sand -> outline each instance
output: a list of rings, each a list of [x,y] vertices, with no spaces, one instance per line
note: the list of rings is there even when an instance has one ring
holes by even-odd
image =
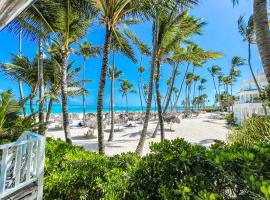
[[[190,118],[186,119],[182,119],[180,124],[173,124],[172,129],[173,131],[169,130],[171,125],[165,124],[165,138],[171,140],[177,138],[183,138],[187,141],[193,144],[199,144],[208,147],[216,140],[226,141],[226,138],[230,130],[226,125],[225,120],[217,119],[219,114],[209,113],[201,114],[197,117]],[[109,156],[126,152],[134,152],[138,143],[140,137],[140,133],[142,129],[142,125],[137,124],[136,127],[128,127],[120,126],[120,131],[115,131],[114,141],[110,142],[107,141],[109,136],[109,126],[105,129],[104,133],[105,143],[105,153]],[[74,121],[71,127],[72,142],[75,145],[81,146],[88,150],[98,152],[97,138],[91,139],[86,138],[85,133],[90,129],[86,128],[80,128],[76,126],[79,121]],[[143,153],[144,155],[150,152],[149,145],[152,142],[160,142],[160,135],[158,134],[156,138],[150,138],[155,128],[157,121],[151,121],[148,127],[148,131]],[[58,130],[54,128],[55,124],[52,124],[49,129],[47,135],[48,137],[64,139],[64,134],[63,130]],[[97,136],[97,130],[95,130],[94,135]]]

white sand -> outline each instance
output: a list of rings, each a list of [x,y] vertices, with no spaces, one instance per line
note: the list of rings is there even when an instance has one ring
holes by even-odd
[[[213,142],[213,140],[219,140],[226,141],[226,137],[229,132],[224,120],[216,119],[217,114],[205,113],[207,114],[200,114],[197,118],[194,117],[190,119],[182,119],[180,124],[175,124],[171,127],[175,132],[169,131],[170,126],[166,124],[165,138],[170,140],[178,137],[183,138],[187,141],[193,144],[200,144],[206,146],[210,146]],[[128,128],[122,126],[119,128],[123,131],[115,131],[114,141],[110,142],[107,141],[109,136],[109,127],[104,131],[105,147],[105,151],[107,155],[113,155],[131,151],[134,152],[138,143],[140,137],[140,133],[142,129],[142,125],[136,125],[136,127]],[[83,135],[87,132],[88,128],[78,128],[75,124],[79,123],[75,120],[72,127],[71,125],[71,133],[74,146],[75,145],[82,146],[86,149],[93,151],[98,151],[97,139],[88,139]],[[155,128],[157,121],[150,121],[148,128],[148,132],[144,148],[144,154],[150,152],[149,148],[149,144],[154,141],[156,142],[160,141],[160,137],[159,133],[155,139],[151,138],[151,136]],[[64,134],[63,130],[57,130],[50,128],[47,134],[50,137],[64,139]],[[95,135],[97,135],[97,131],[95,129]]]

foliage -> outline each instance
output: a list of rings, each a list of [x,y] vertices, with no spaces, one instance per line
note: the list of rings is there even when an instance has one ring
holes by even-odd
[[[209,112],[214,112],[221,111],[221,108],[219,107],[208,107],[204,108],[204,111]]]
[[[15,140],[19,134],[20,135],[23,132],[27,130],[33,130],[35,125],[33,121],[31,116],[30,116],[23,118],[19,116],[20,107],[18,103],[13,99],[13,96],[11,91],[7,91],[0,94],[0,138],[6,139],[7,140],[3,142],[7,142],[9,140]]]
[[[124,154],[111,157],[108,157],[87,151],[80,147],[76,147],[60,141],[48,140],[46,147],[45,182],[44,199],[137,199],[251,199],[261,199],[269,197],[270,175],[269,167],[270,161],[270,144],[257,144],[252,147],[246,147],[240,144],[236,144],[231,146],[226,146],[222,142],[218,142],[209,149],[199,146],[190,144],[181,139],[177,139],[173,141],[166,140],[162,143],[154,143],[151,148],[152,152],[145,157],[139,158],[134,154]]]
[[[137,160],[137,156],[132,154],[124,154],[120,156],[116,156],[112,158],[89,152],[80,147],[76,147],[60,141],[48,140],[46,146],[45,178],[44,197],[46,199],[99,199],[103,197],[105,192],[112,194],[113,192],[112,188],[118,184],[107,185],[111,181],[123,181],[125,172],[129,170],[130,166],[134,166]],[[118,192],[121,192],[120,187],[119,188]],[[118,180],[114,180],[116,176]]]
[[[260,97],[263,102],[263,105],[266,107],[270,108],[270,86],[269,86],[265,88],[264,89],[261,94]]]
[[[227,111],[228,108],[234,104],[234,96],[231,95],[226,92],[223,93],[218,96],[218,97],[220,105],[221,106],[223,110]]]
[[[251,146],[255,143],[259,141],[260,142],[270,144],[270,117],[268,116],[257,116],[255,115],[245,120],[241,126],[234,128],[228,139],[232,143],[238,143],[247,145]]]
[[[233,113],[229,113],[231,114],[224,115],[226,116],[224,117],[226,121],[227,125],[234,126],[236,126],[236,118],[235,118]]]

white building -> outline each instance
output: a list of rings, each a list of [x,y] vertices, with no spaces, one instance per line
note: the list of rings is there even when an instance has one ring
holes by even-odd
[[[262,104],[259,98],[259,94],[256,88],[256,86],[252,78],[251,79],[243,81],[242,85],[242,89],[237,94],[238,99],[234,104],[234,109],[233,107],[235,117],[237,118],[237,123],[239,124],[243,122],[246,117],[250,117],[254,114],[263,115],[265,114],[263,109]],[[264,73],[260,73],[256,78],[261,88],[267,86],[267,80]],[[270,112],[269,109],[268,112]]]

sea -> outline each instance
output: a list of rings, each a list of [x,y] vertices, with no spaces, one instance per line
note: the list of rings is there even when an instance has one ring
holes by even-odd
[[[82,113],[83,111],[82,105],[68,105],[68,112],[71,113]],[[62,112],[62,108],[61,105],[53,105],[52,110],[52,114],[58,114]],[[92,113],[96,112],[96,109],[97,107],[93,105],[86,105],[86,112],[88,113]],[[142,111],[141,106],[129,106],[128,109],[129,113],[130,112]],[[117,112],[122,112],[126,111],[126,107],[124,106],[114,106],[114,111]],[[104,106],[103,108],[103,112],[109,112],[110,108],[109,106]],[[29,105],[26,105],[26,109],[28,114],[31,113]],[[178,112],[179,111],[183,111],[185,109],[182,107],[177,107]],[[151,107],[151,111],[157,111],[157,107]],[[37,103],[34,107],[35,111],[38,111],[38,106]],[[147,107],[143,107],[144,112],[146,108]],[[46,106],[45,105],[45,110],[47,110]],[[172,108],[168,108],[169,111]]]

